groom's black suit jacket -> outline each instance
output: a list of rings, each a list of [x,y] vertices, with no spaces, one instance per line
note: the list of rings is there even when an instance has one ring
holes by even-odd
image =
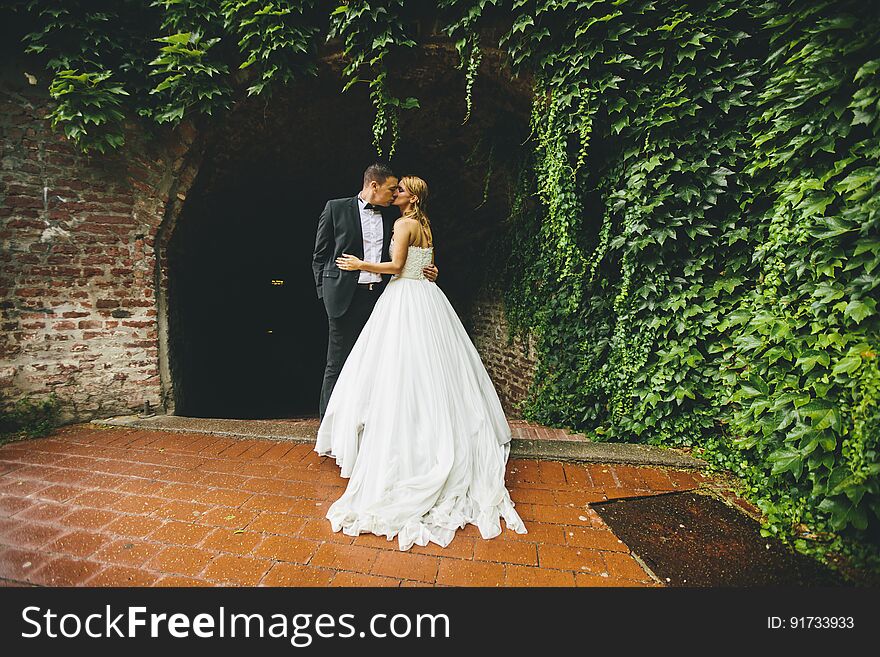
[[[362,259],[364,255],[362,228],[357,196],[328,201],[319,219],[312,265],[318,298],[323,300],[329,317],[338,318],[346,312],[356,289],[360,271],[343,271],[336,266],[336,258],[347,252]],[[389,246],[394,221],[401,215],[396,205],[381,209],[383,224],[383,236],[382,261],[390,261]],[[388,283],[391,275],[382,275],[381,287]]]

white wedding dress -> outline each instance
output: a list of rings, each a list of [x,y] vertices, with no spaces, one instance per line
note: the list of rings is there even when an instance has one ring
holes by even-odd
[[[527,533],[503,481],[512,436],[496,391],[464,327],[442,290],[423,276],[422,268],[432,262],[432,248],[409,246],[404,271],[390,280],[342,368],[318,432],[315,452],[335,458],[343,477],[350,478],[344,494],[327,510],[332,529],[353,536],[366,532],[397,539],[401,551],[432,542],[445,547],[454,537],[455,531],[469,523],[476,525],[485,540],[501,534],[500,517],[513,532]]]

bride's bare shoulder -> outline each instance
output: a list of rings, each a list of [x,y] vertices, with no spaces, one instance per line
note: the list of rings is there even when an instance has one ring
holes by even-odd
[[[396,220],[394,226],[395,232],[403,231],[409,235],[412,235],[419,225],[418,221],[414,219],[406,217],[401,217]]]

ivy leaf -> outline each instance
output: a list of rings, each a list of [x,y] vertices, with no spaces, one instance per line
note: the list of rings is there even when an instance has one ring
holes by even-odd
[[[815,350],[806,350],[796,359],[795,366],[800,365],[804,374],[810,372],[818,363],[826,367],[830,364],[830,358],[827,352]]]
[[[791,448],[785,447],[774,452],[767,457],[768,463],[772,464],[772,474],[780,474],[786,472],[791,472],[795,477],[795,479],[799,479],[803,470],[803,463],[804,455],[799,451]]]
[[[842,374],[849,374],[858,370],[862,363],[862,358],[858,355],[849,355],[839,360],[833,369],[831,373],[835,375]]]
[[[876,312],[876,300],[871,298],[866,298],[859,300],[852,300],[846,307],[844,311],[844,316],[852,318],[858,324],[867,317]]]

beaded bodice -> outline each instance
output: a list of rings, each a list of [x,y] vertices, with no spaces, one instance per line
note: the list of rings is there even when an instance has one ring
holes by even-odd
[[[420,280],[425,278],[422,271],[423,267],[432,264],[433,247],[426,247],[408,246],[407,258],[402,271],[397,277]],[[393,250],[393,239],[390,246]]]

